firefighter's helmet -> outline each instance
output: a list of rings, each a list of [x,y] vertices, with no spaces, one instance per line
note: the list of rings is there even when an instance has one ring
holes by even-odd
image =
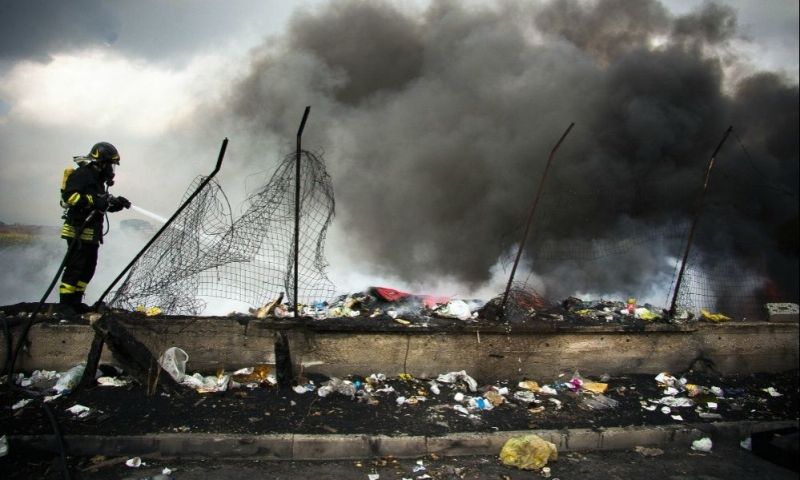
[[[94,162],[101,163],[118,165],[120,162],[120,157],[116,147],[107,142],[99,142],[93,146],[88,156],[89,159]]]

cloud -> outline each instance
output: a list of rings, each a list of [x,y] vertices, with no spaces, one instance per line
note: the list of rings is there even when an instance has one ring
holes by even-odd
[[[115,42],[118,36],[119,22],[101,0],[79,0],[72,2],[32,0],[24,2],[4,1],[0,3],[0,60],[17,60],[30,58],[43,62],[49,61],[52,53],[72,50],[94,45],[111,44]]]
[[[178,122],[186,123],[201,98],[205,100],[221,89],[220,82],[224,79],[225,63],[221,57],[205,56],[197,57],[183,69],[179,70],[165,68],[102,51],[95,50],[77,55],[60,54],[52,57],[50,63],[20,62],[0,80],[0,95],[14,99],[4,121],[47,126],[69,126],[85,124],[99,131],[113,130],[143,135],[161,134]]]
[[[279,0],[226,0],[224,7],[214,0],[202,0],[191,2],[144,0],[133,2],[106,2],[99,0],[78,0],[67,2],[56,0],[33,0],[21,2],[3,0],[0,4],[0,61],[29,60],[46,63],[58,54],[72,54],[86,49],[101,48],[123,55],[158,62],[179,63],[190,60],[197,52],[228,47],[244,48],[271,32],[279,30],[292,10]],[[316,0],[305,0],[294,5],[307,8],[315,4]]]

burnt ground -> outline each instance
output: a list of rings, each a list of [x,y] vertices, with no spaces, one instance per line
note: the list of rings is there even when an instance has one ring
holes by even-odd
[[[509,388],[508,401],[492,410],[478,410],[467,416],[453,409],[455,393],[461,392],[468,397],[479,394],[489,386],[478,387],[479,393],[470,392],[465,383],[440,384],[441,394],[433,395],[426,380],[392,378],[380,384],[380,388],[393,387],[395,392],[373,394],[371,403],[334,392],[323,398],[314,391],[302,394],[269,386],[252,389],[244,388],[212,393],[198,393],[188,388],[168,395],[162,392],[150,395],[139,385],[87,388],[49,402],[64,434],[134,435],[138,434],[188,432],[248,434],[290,433],[331,434],[441,435],[453,432],[487,432],[532,429],[593,428],[620,426],[675,424],[681,422],[660,411],[661,405],[654,411],[643,410],[641,403],[664,396],[653,375],[630,375],[608,379],[607,397],[620,403],[617,407],[600,410],[590,408],[585,401],[596,397],[588,393],[576,393],[562,388],[556,396],[537,395],[538,404],[513,400],[513,392],[518,391],[517,382],[501,381],[492,386]],[[749,420],[782,420],[798,418],[798,374],[797,370],[778,374],[719,376],[687,372],[686,377],[692,384],[723,388],[723,399],[709,393],[694,397],[695,403],[717,402],[718,408],[683,407],[671,409],[689,423]],[[5,434],[49,434],[53,429],[42,408],[40,397],[17,411],[10,407],[26,396],[4,387],[0,393],[0,430]],[[92,412],[80,419],[65,410],[77,404],[89,407]],[[397,405],[399,396],[426,398],[414,404]],[[570,376],[559,379],[535,379],[542,383],[567,382]],[[775,398],[761,389],[773,387],[783,395]],[[718,419],[701,418],[701,411],[720,414]],[[321,377],[311,377],[317,387],[327,379]],[[549,399],[559,399],[560,409]]]
[[[164,432],[254,434],[285,433],[332,434],[441,435],[456,432],[492,432],[504,430],[588,428],[747,420],[796,420],[798,416],[798,370],[776,374],[720,376],[707,373],[683,372],[692,384],[723,388],[723,399],[709,393],[693,397],[698,405],[715,400],[721,419],[701,419],[700,411],[709,412],[707,408],[692,407],[672,409],[684,418],[680,422],[659,411],[644,411],[641,403],[664,396],[653,375],[630,375],[609,378],[606,396],[620,403],[615,407],[596,411],[585,407],[585,400],[597,397],[560,388],[556,396],[536,395],[541,404],[512,400],[518,382],[497,382],[494,387],[510,387],[509,401],[493,409],[464,416],[453,409],[455,393],[474,395],[463,382],[452,385],[440,384],[440,395],[432,395],[427,380],[411,378],[390,378],[377,386],[395,388],[395,392],[376,394],[370,404],[335,392],[321,398],[316,391],[301,394],[268,386],[201,394],[187,388],[167,396],[161,392],[149,396],[141,385],[87,388],[48,402],[63,435],[131,435]],[[381,478],[417,478],[427,472],[433,479],[495,478],[516,479],[539,477],[538,473],[517,470],[501,465],[497,457],[468,457],[460,459],[425,457],[426,471],[413,470],[419,466],[412,460],[381,459],[333,462],[266,462],[255,460],[195,460],[145,459],[148,466],[137,471],[123,466],[127,457],[65,457],[73,478],[186,478],[334,478],[361,479],[378,472]],[[563,480],[585,478],[643,478],[657,472],[671,479],[773,478],[782,479],[797,478],[795,473],[761,460],[741,448],[716,444],[711,454],[697,454],[686,447],[673,447],[653,458],[632,451],[585,453],[568,453],[551,465],[554,474]],[[54,430],[43,409],[41,397],[14,412],[10,406],[25,397],[20,391],[0,388],[0,432],[5,435],[50,434]],[[0,469],[6,478],[65,478],[56,453],[29,449],[11,442],[9,454],[0,460]],[[92,413],[81,420],[65,410],[77,404],[89,407]],[[427,400],[398,406],[397,396],[411,397],[424,394]],[[571,374],[560,378],[536,380],[555,385],[571,380]],[[761,389],[773,387],[783,395],[776,398]],[[164,466],[176,471],[170,476],[158,476]],[[320,386],[327,379],[313,376],[309,380]],[[561,408],[557,408],[550,398],[561,400]]]

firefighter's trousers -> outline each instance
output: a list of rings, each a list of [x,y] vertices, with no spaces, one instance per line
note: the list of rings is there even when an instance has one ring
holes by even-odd
[[[98,256],[99,244],[87,242],[83,242],[78,240],[72,250],[68,255],[63,273],[59,290],[61,304],[72,305],[76,306],[81,304],[84,293],[95,272]],[[73,239],[67,239],[68,248]]]

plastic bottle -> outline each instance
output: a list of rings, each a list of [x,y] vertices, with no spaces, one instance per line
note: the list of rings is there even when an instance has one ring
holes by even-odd
[[[58,393],[68,393],[76,387],[82,378],[85,368],[85,364],[79,364],[61,375],[53,388]]]

